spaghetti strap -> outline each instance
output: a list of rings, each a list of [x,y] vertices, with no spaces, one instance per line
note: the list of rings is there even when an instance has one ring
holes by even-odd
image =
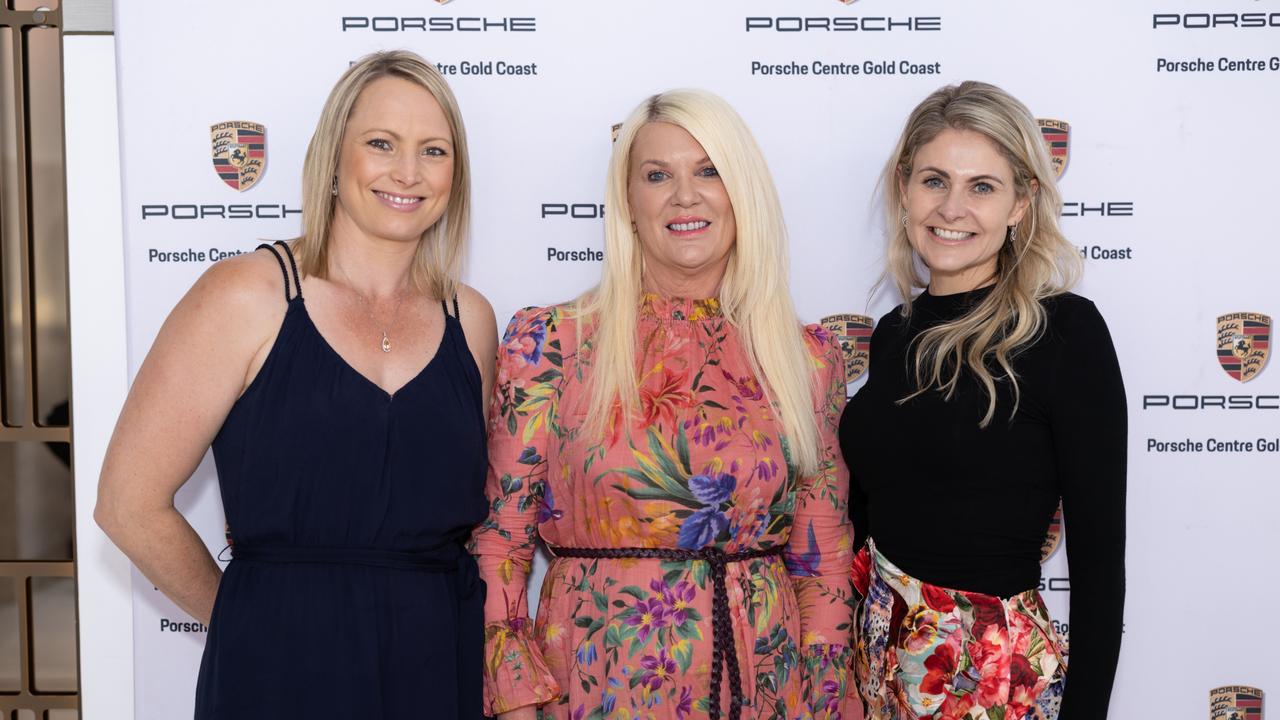
[[[452,317],[460,320],[460,313],[458,307],[457,295],[453,296],[453,310]],[[441,305],[446,318],[450,316],[448,301],[441,299]]]
[[[283,259],[271,244],[263,243],[256,247],[255,250],[267,249],[273,256],[276,260],[282,273],[284,292],[287,302],[291,301],[289,289],[289,279],[287,270]]]
[[[290,247],[285,241],[277,240],[273,243],[283,248],[287,256],[293,273],[294,283],[296,291],[296,297],[302,298],[302,289],[300,283],[300,277],[295,259]]]

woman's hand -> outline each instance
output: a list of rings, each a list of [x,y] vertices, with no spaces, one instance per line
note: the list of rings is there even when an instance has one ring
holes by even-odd
[[[201,461],[234,403],[265,359],[284,316],[279,265],[264,252],[254,252],[213,265],[170,313],[131,387],[103,463],[94,519],[154,585],[197,621],[209,623],[221,572],[201,539],[174,507],[174,496]]]

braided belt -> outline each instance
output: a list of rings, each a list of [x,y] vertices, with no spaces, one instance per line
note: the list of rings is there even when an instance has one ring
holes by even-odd
[[[783,545],[775,547],[728,553],[712,546],[697,550],[687,550],[667,548],[579,548],[549,547],[555,557],[595,559],[656,559],[671,562],[685,562],[702,561],[708,563],[713,586],[712,621],[713,642],[710,681],[709,720],[720,720],[720,696],[722,673],[728,671],[730,687],[729,720],[740,720],[743,699],[740,669],[731,631],[726,576],[727,564],[780,555],[785,551]]]

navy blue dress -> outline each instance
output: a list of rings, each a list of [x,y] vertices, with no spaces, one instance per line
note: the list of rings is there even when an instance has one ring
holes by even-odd
[[[287,310],[279,334],[260,372],[232,408],[212,445],[234,554],[220,582],[199,676],[195,715],[196,720],[314,720],[318,718],[480,718],[484,587],[462,542],[488,512],[482,486],[487,463],[480,376],[455,313],[444,307],[445,331],[437,354],[419,374],[392,396],[349,366],[318,332],[305,307],[294,266],[293,298],[285,272]]]

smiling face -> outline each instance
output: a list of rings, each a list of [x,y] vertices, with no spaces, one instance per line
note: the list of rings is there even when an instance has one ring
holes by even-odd
[[[628,204],[645,262],[645,282],[648,289],[669,294],[702,297],[714,296],[725,271],[736,237],[736,225],[732,206],[725,186],[702,146],[683,128],[666,122],[650,122],[639,129],[631,147],[628,183]]]
[[[384,77],[370,83],[358,96],[344,131],[337,170],[338,190],[334,213],[334,231],[385,241],[416,242],[441,217],[448,205],[453,175],[454,151],[448,120],[436,99],[419,84],[397,77]]]
[[[990,283],[996,276],[998,253],[1006,239],[1008,227],[1019,223],[1030,201],[1015,190],[1013,169],[991,140],[978,132],[948,128],[915,152],[910,178],[899,178],[903,204],[907,214],[906,229],[908,240],[930,270],[929,291],[936,295],[964,292]]]

